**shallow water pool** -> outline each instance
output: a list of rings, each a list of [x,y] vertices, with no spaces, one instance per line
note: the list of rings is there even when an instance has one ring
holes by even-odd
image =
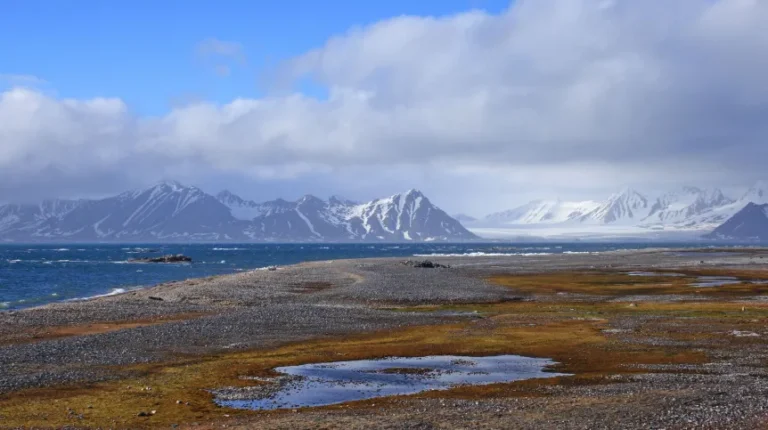
[[[508,382],[538,378],[548,378],[568,375],[544,371],[546,367],[556,364],[553,360],[510,355],[483,357],[453,356],[432,356],[412,358],[392,358],[312,364],[276,368],[277,372],[285,375],[255,389],[238,389],[215,391],[217,404],[228,407],[258,410],[321,406],[388,396],[413,394],[430,390],[443,390],[462,385],[479,385]]]
[[[691,285],[695,287],[705,288],[709,288],[742,283],[742,281],[734,277],[703,276],[702,276],[697,279],[697,281]]]

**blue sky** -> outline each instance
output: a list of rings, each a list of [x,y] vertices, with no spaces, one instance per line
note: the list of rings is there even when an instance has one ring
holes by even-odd
[[[159,115],[176,103],[200,99],[225,103],[237,97],[260,97],[266,89],[265,73],[280,61],[321,46],[329,37],[345,33],[348,29],[401,15],[437,16],[457,13],[476,8],[497,12],[508,6],[508,0],[394,0],[377,2],[296,0],[274,1],[88,0],[5,0],[0,7],[0,74],[33,75],[48,82],[38,86],[63,98],[121,97],[136,114]],[[233,62],[230,75],[220,77],[198,52],[198,45],[209,38],[241,44],[244,61]]]

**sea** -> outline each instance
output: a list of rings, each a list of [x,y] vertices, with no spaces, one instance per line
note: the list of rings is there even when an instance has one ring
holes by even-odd
[[[701,247],[701,244],[615,243],[477,244],[418,243],[412,244],[166,244],[121,245],[117,244],[29,245],[0,245],[0,311],[7,311],[61,301],[81,300],[100,296],[118,294],[164,282],[231,273],[273,266],[282,266],[301,262],[355,258],[389,257],[420,258],[443,255],[472,257],[486,255],[515,255],[532,256],[548,254],[598,252],[625,249]],[[183,254],[192,258],[194,262],[180,264],[134,263],[130,259],[158,256],[167,254]]]

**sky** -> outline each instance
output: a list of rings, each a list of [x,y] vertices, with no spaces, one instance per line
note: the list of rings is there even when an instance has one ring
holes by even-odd
[[[214,1],[7,0],[0,3],[0,201],[31,201],[51,197],[99,197],[171,179],[215,192],[225,188],[253,200],[294,199],[305,194],[367,200],[417,187],[444,209],[479,216],[539,198],[601,199],[627,185],[653,194],[687,185],[737,190],[765,177],[768,149],[768,2],[757,0],[523,0],[437,0],[372,2],[289,0],[280,2]]]

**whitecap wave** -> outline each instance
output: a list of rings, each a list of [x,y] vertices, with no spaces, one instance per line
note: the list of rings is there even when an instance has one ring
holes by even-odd
[[[10,306],[10,302],[0,302],[0,309],[7,308],[11,307]]]
[[[234,247],[236,248],[212,248],[213,251],[241,251],[246,249],[244,248],[238,248]]]
[[[112,296],[125,293],[127,290],[123,288],[113,288],[110,292],[103,294],[96,295],[79,298],[75,298],[67,300],[68,301],[81,301],[104,297]]]
[[[71,250],[68,248],[57,248],[59,249],[54,249],[51,251],[60,252],[66,252]]]

